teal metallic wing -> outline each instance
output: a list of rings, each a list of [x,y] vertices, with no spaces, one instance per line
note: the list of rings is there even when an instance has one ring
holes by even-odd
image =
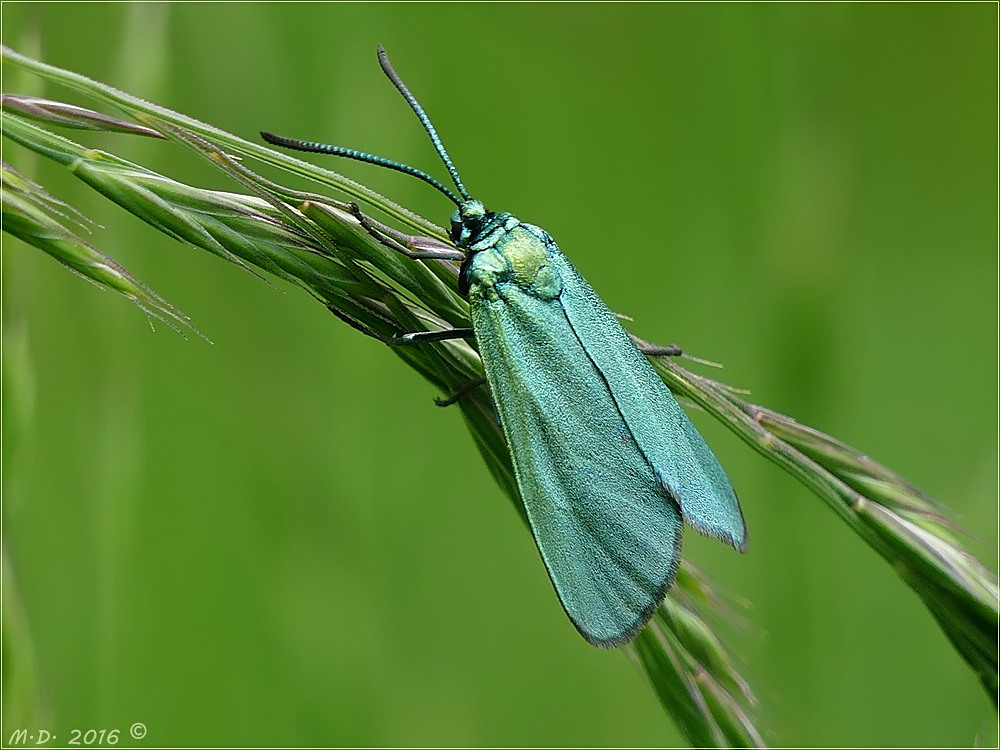
[[[679,504],[685,521],[701,533],[721,539],[742,551],[746,545],[746,527],[734,489],[717,459],[685,414],[670,391],[624,330],[614,315],[554,244],[549,243],[549,261],[562,279],[561,307],[589,359],[605,380],[614,403],[645,458]]]
[[[682,523],[679,506],[649,462],[617,404],[613,389],[589,352],[594,342],[580,339],[559,298],[543,299],[513,281],[502,281],[487,294],[470,296],[475,333],[493,396],[508,442],[519,487],[535,540],[565,611],[583,636],[596,646],[611,647],[627,642],[646,623],[672,583],[678,565]],[[580,291],[574,298],[585,299],[586,292]]]

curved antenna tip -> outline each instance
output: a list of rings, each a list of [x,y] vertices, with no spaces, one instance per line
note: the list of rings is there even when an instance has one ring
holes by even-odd
[[[393,68],[383,45],[379,44],[377,47],[377,56],[380,66],[385,74],[394,82],[398,77]]]

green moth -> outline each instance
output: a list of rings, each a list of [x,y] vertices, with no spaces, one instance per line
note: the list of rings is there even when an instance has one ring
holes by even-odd
[[[536,544],[564,609],[581,634],[595,646],[612,647],[628,642],[648,621],[673,582],[678,567],[683,522],[742,551],[746,543],[746,529],[736,495],[723,468],[657,374],[614,315],[560,251],[550,234],[507,213],[494,213],[469,195],[426,113],[393,70],[382,47],[377,51],[382,69],[415,111],[451,176],[458,194],[420,169],[351,149],[261,133],[269,143],[302,151],[327,153],[385,166],[420,178],[443,193],[458,206],[452,215],[450,236],[461,252],[435,244],[406,247],[359,216],[365,226],[382,241],[412,257],[462,259],[458,288],[469,302],[474,329],[406,334],[406,343],[474,335],[510,453],[522,499]]]

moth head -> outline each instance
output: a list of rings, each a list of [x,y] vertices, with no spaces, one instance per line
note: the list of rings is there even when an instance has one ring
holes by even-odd
[[[452,240],[461,247],[467,247],[475,241],[487,221],[493,217],[493,213],[488,211],[480,200],[471,199],[462,202],[452,214],[450,235]]]

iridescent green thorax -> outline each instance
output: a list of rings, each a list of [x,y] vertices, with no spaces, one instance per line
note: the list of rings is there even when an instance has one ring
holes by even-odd
[[[556,246],[550,235],[538,227],[523,223],[509,213],[493,214],[487,212],[470,227],[464,222],[460,225],[465,234],[455,239],[464,239],[465,243],[459,243],[467,250],[468,255],[461,269],[460,290],[471,300],[494,300],[502,296],[502,286],[509,283],[515,284],[523,290],[542,300],[551,300],[559,296],[563,285],[557,273],[551,266],[549,248]],[[452,219],[462,215],[461,208]]]

